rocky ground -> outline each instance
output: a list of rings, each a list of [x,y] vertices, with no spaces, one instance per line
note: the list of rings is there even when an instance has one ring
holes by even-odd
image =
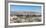
[[[25,16],[11,16],[10,19],[10,23],[19,23],[30,22],[40,22],[41,21],[41,17],[37,17]]]

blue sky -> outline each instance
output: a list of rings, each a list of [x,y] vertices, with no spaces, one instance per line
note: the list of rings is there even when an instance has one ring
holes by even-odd
[[[36,6],[24,5],[11,5],[10,7],[10,11],[28,11],[37,12],[41,12],[41,6]]]

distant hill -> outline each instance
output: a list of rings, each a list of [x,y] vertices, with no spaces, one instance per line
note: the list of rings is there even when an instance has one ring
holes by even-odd
[[[13,11],[15,12],[11,11],[10,14],[11,15],[15,15],[13,16],[18,15],[41,15],[41,13],[37,12],[31,12],[27,11],[29,12],[25,11]]]

